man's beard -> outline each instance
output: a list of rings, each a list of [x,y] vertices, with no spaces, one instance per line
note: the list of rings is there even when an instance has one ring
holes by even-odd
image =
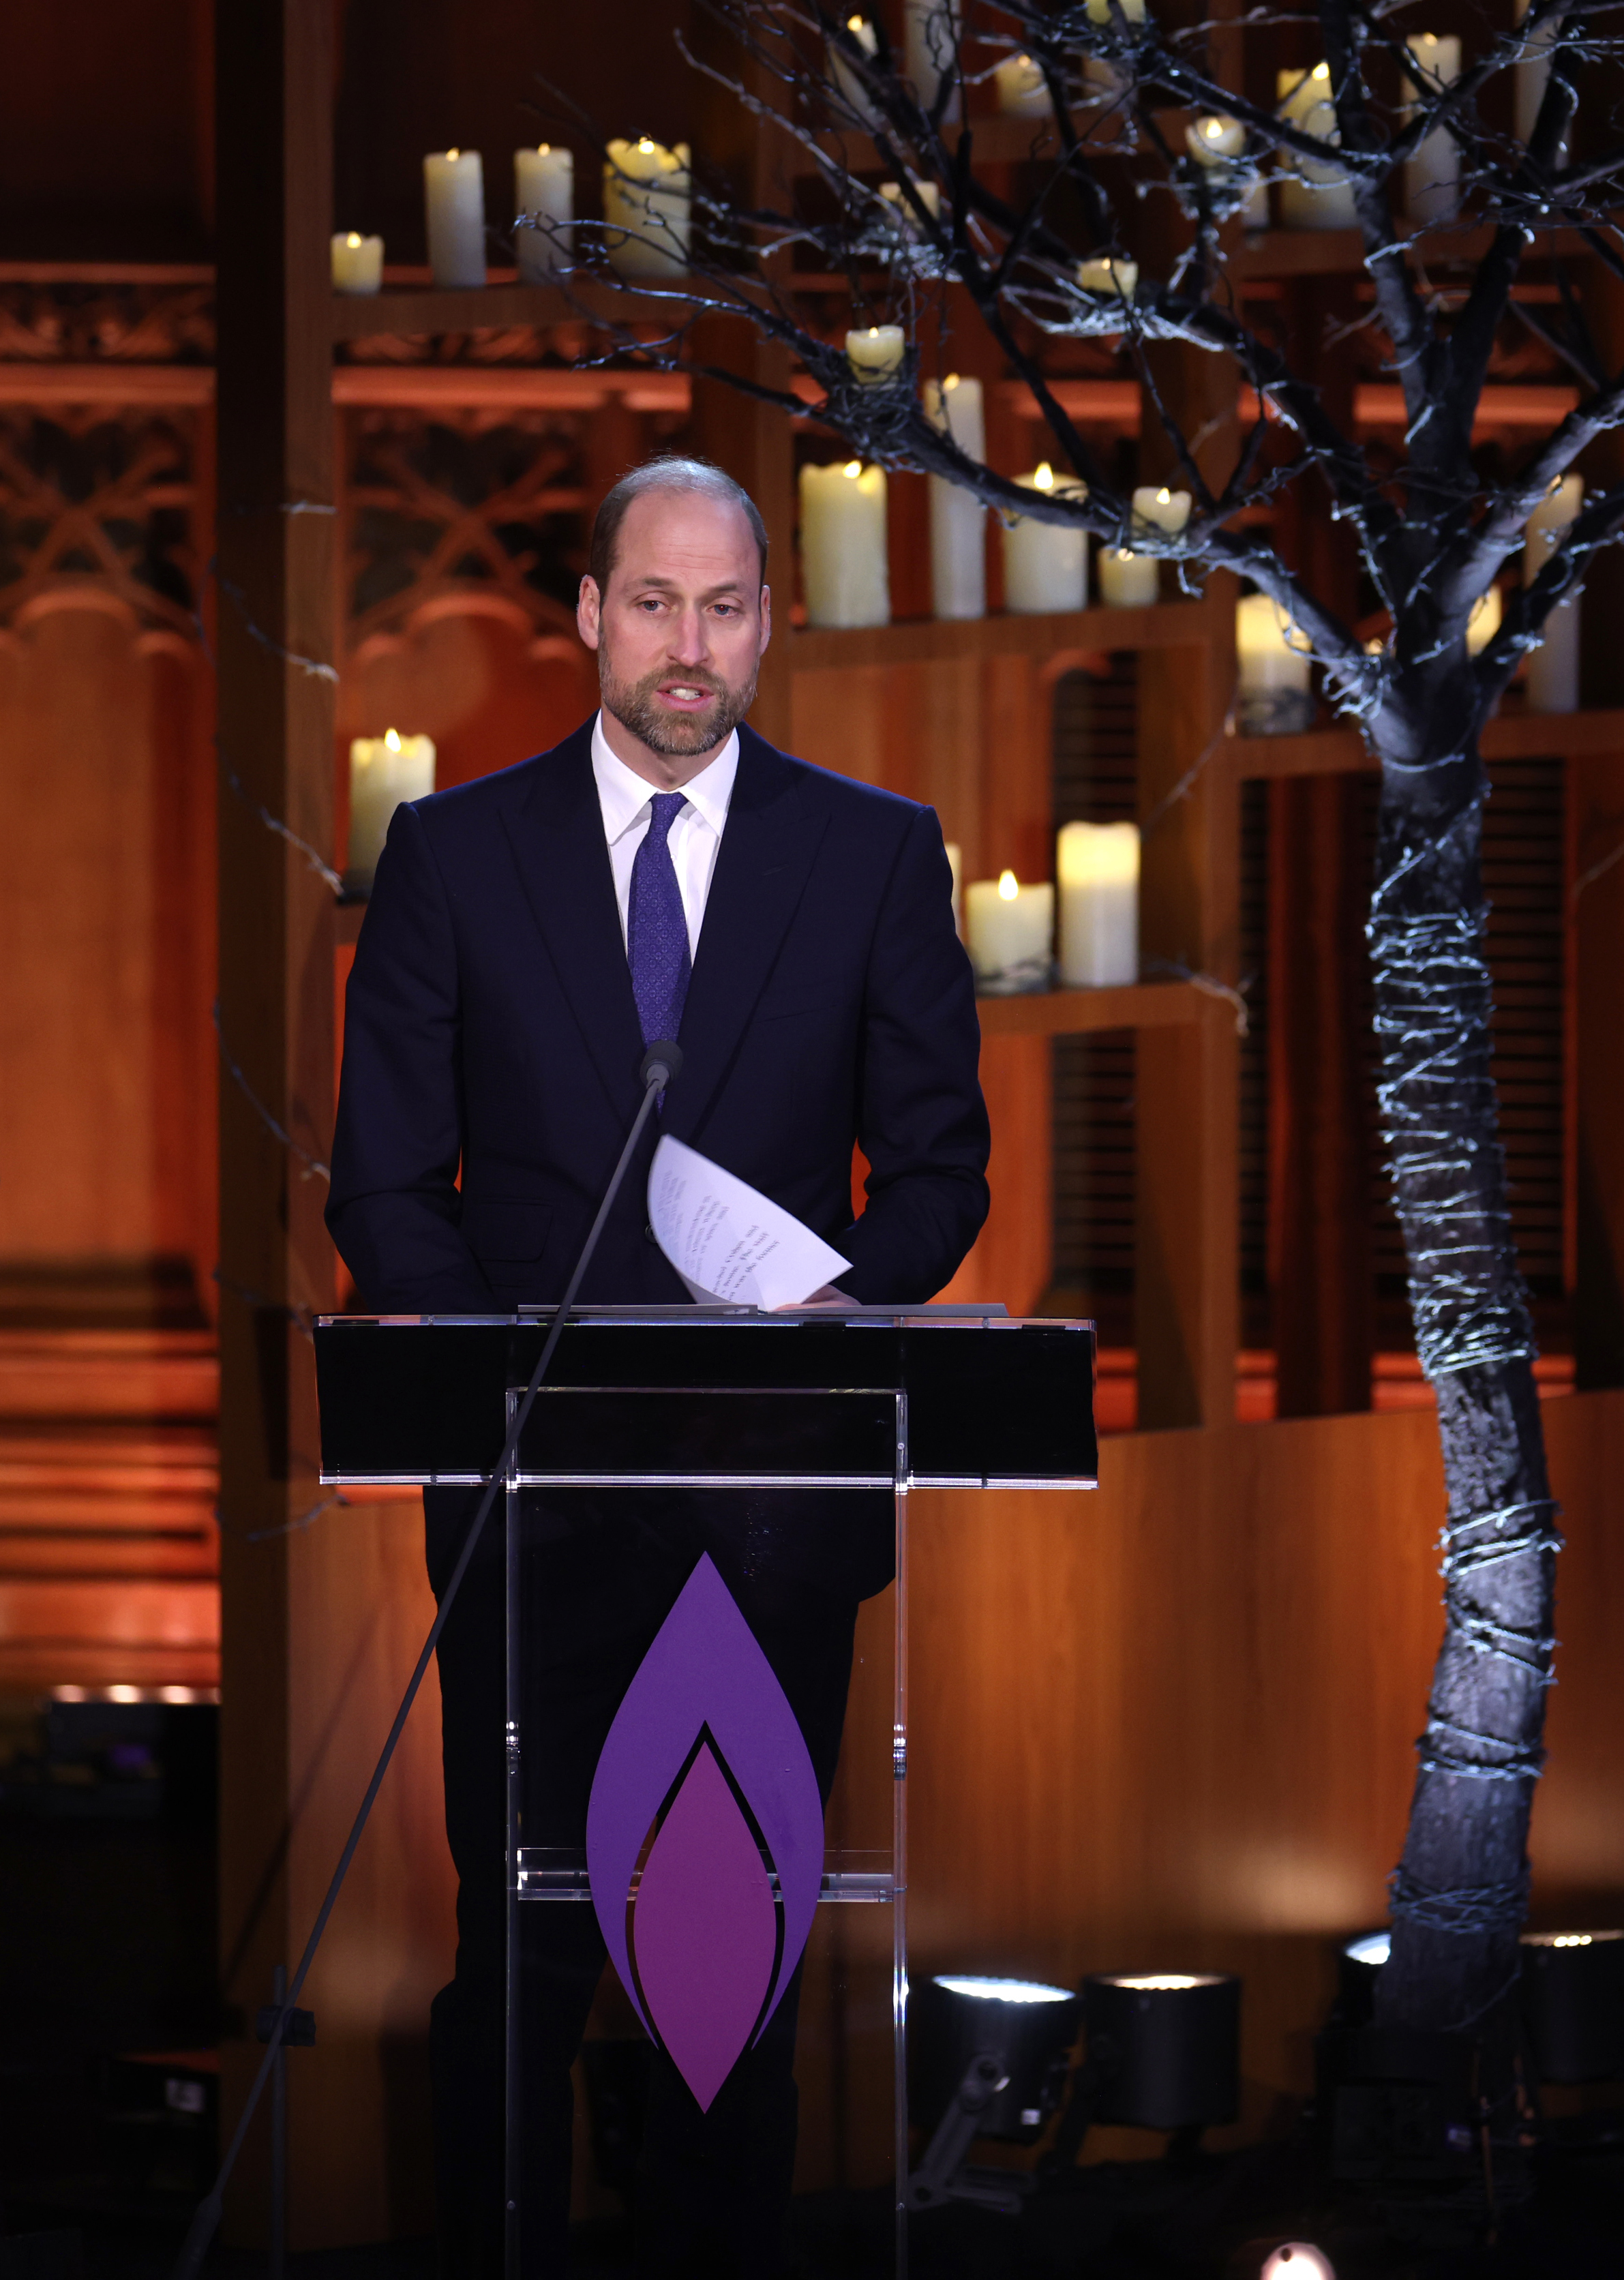
[[[683,675],[687,685],[715,693],[701,712],[679,714],[667,713],[657,705],[657,693],[661,684],[677,677],[664,666],[635,683],[623,682],[615,674],[608,649],[600,637],[599,658],[600,698],[605,709],[650,749],[664,757],[690,757],[720,744],[749,712],[757,690],[757,671],[753,668],[746,683],[734,687],[705,671]]]

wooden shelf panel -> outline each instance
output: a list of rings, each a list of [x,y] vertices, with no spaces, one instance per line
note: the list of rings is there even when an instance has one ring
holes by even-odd
[[[1375,766],[1357,731],[1347,728],[1324,728],[1290,736],[1230,737],[1221,749],[1233,773],[1242,780],[1273,779],[1361,772]]]
[[[1051,121],[992,113],[972,116],[967,124],[973,138],[975,162],[1016,165],[1030,158],[1050,165],[1059,158],[1058,142]],[[854,173],[893,172],[895,167],[879,155],[872,137],[862,133],[829,130],[819,137],[828,156]],[[1071,115],[1077,133],[1093,152],[1108,149],[1122,140],[1122,114],[1097,104],[1074,109]],[[784,172],[791,179],[815,176],[821,170],[804,144],[781,142]]]
[[[1175,981],[1077,990],[1062,989],[1020,996],[977,998],[978,1013],[983,1035],[1070,1035],[1188,1025],[1201,1019],[1205,994],[1193,983]]]
[[[1518,713],[1497,717],[1487,725],[1481,743],[1486,758],[1559,756],[1564,758],[1624,751],[1624,708],[1600,708],[1562,714]]]
[[[1228,273],[1236,279],[1292,278],[1362,272],[1366,266],[1362,232],[1356,228],[1337,230],[1275,229],[1243,239],[1228,255]],[[1433,231],[1424,238],[1424,258],[1430,269],[1477,266],[1490,249],[1495,233],[1489,226]],[[1578,231],[1560,229],[1538,233],[1525,258],[1574,258],[1589,251]]]
[[[903,621],[881,627],[843,629],[798,629],[790,637],[791,670],[799,673],[879,665],[896,666],[978,657],[1027,655],[1043,657],[1070,651],[1100,651],[1171,649],[1204,643],[1213,637],[1214,613],[1201,603],[1183,602],[1131,608],[1089,607],[1080,612],[1040,615],[998,614],[977,620]]]
[[[689,284],[685,277],[674,276],[640,287],[620,288],[581,279],[566,291],[558,287],[497,281],[470,288],[392,287],[373,295],[332,295],[331,337],[336,342],[386,335],[416,336],[490,328],[539,327],[581,320],[583,313],[628,321],[668,313],[669,304],[661,292]]]
[[[1481,740],[1484,758],[1565,758],[1624,751],[1624,708],[1600,708],[1562,714],[1513,713],[1497,717],[1487,723]],[[1374,771],[1377,766],[1357,731],[1350,728],[1328,728],[1290,736],[1229,738],[1223,749],[1227,763],[1242,780],[1274,779]]]

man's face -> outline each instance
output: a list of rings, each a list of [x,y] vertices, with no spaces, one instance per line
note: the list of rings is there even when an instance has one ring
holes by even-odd
[[[755,696],[758,667],[770,633],[769,597],[760,580],[758,551],[748,521],[737,506],[701,494],[655,489],[633,501],[620,526],[615,563],[603,596],[590,576],[582,580],[577,615],[582,639],[598,652],[601,697],[604,710],[651,754],[676,766],[659,770],[675,782],[687,779],[681,761],[715,751],[745,714]]]

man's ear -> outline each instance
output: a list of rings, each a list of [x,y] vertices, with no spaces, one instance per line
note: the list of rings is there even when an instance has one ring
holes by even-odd
[[[762,630],[758,655],[765,653],[770,641],[772,629],[771,593],[770,587],[764,582],[761,589],[759,607]]]
[[[595,651],[599,646],[601,621],[601,598],[596,580],[589,574],[582,574],[577,601],[577,625],[583,644]]]

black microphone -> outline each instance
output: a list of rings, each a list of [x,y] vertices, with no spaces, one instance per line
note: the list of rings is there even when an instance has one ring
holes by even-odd
[[[680,1047],[673,1040],[659,1040],[650,1045],[640,1066],[640,1080],[646,1087],[655,1087],[661,1090],[681,1074],[683,1059]]]

